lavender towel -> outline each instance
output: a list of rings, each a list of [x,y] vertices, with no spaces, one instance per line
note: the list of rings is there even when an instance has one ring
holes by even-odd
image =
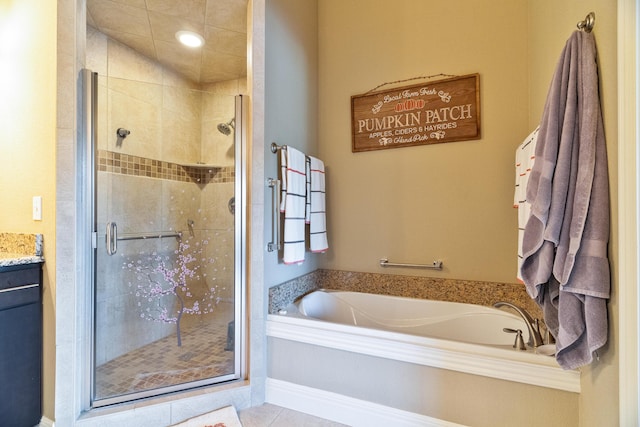
[[[543,309],[546,324],[556,338],[556,359],[564,369],[573,369],[592,362],[594,352],[607,342],[607,312],[606,301],[610,295],[610,276],[607,248],[609,236],[609,202],[607,157],[599,96],[595,41],[592,33],[575,31],[567,42],[556,69],[548,95],[541,123],[535,155],[536,159],[527,188],[527,198],[531,203],[531,215],[526,225],[523,240],[523,259],[521,271],[527,291]]]

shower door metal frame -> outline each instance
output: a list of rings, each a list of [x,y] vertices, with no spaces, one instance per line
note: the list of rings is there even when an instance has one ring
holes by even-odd
[[[95,148],[97,140],[97,116],[98,74],[87,69],[82,69],[80,75],[80,84],[82,108],[80,115],[80,124],[82,137],[78,144],[77,162],[79,169],[78,179],[76,184],[79,190],[79,199],[77,215],[79,219],[77,238],[78,256],[81,262],[80,274],[82,278],[78,303],[79,309],[78,317],[85,320],[76,322],[83,330],[79,331],[84,339],[82,344],[81,361],[83,367],[81,381],[82,410],[88,410],[92,407],[93,385],[94,351],[94,286],[96,279],[96,274],[94,262],[97,244],[95,231],[97,227],[96,220],[96,176],[97,152]]]
[[[98,247],[103,247],[98,240],[97,201],[97,118],[98,74],[87,69],[82,69],[80,76],[80,86],[83,94],[80,126],[83,137],[78,145],[77,159],[79,167],[77,184],[81,201],[78,205],[79,231],[77,241],[79,256],[84,267],[81,276],[86,284],[83,301],[79,301],[80,310],[79,315],[90,321],[77,322],[86,329],[82,332],[86,339],[82,345],[83,376],[81,377],[83,410],[87,410],[180,391],[187,391],[193,388],[245,380],[247,375],[246,358],[246,241],[247,161],[247,141],[246,124],[248,108],[246,95],[235,96],[235,131],[234,136],[235,162],[235,174],[234,195],[237,207],[234,218],[234,373],[183,384],[107,398],[95,400],[95,329],[96,325],[95,312],[96,295],[95,286],[97,278],[96,267]]]

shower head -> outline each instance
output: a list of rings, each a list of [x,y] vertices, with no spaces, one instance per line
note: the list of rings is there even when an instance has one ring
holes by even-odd
[[[232,130],[233,129],[234,129],[235,118],[232,118],[229,122],[225,123],[219,123],[217,127],[218,131],[225,135],[230,135]]]

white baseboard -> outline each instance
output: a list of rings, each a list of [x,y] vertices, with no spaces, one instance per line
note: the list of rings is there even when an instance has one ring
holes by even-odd
[[[388,426],[401,427],[465,427],[465,426],[410,412],[346,396],[275,379],[267,378],[266,383],[266,401],[272,404],[354,427],[384,427]]]
[[[38,426],[39,427],[54,427],[54,421],[51,420],[43,416]]]

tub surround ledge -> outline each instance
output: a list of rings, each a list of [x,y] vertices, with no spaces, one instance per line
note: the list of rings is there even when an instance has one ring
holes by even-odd
[[[317,289],[327,289],[360,292],[405,297],[474,304],[487,306],[491,306],[498,301],[507,301],[518,305],[524,308],[535,318],[543,319],[543,314],[538,305],[529,297],[523,284],[492,282],[443,278],[411,276],[388,274],[356,272],[320,269],[313,272],[273,287],[269,288],[269,314],[276,314],[280,309],[285,309],[298,298]]]
[[[519,352],[508,348],[495,348],[488,346],[388,332],[307,319],[273,314],[268,314],[267,319],[266,332],[269,337],[386,359],[492,378],[575,393],[581,393],[580,370],[563,370],[552,357],[540,355],[531,350]]]

